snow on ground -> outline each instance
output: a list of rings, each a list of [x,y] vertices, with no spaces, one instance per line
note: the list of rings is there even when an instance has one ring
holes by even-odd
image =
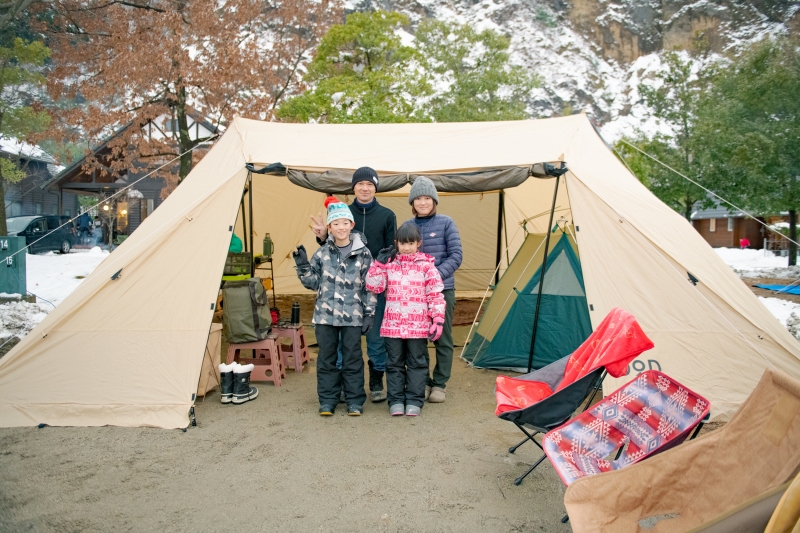
[[[734,271],[741,278],[772,278],[785,279],[787,285],[800,278],[800,266],[787,267],[788,259],[763,250],[748,249],[714,248],[717,253]],[[777,319],[796,337],[800,340],[800,304],[779,298],[765,297],[757,297]]]
[[[109,254],[97,247],[87,251],[74,251],[65,255],[52,253],[27,255],[27,290],[37,296],[37,303],[33,304],[23,301],[12,302],[0,305],[0,344],[12,336],[23,337],[44,318],[46,314],[66,298]]]
[[[764,297],[759,296],[758,298],[777,319],[784,325],[786,325],[793,312],[800,314],[800,304],[778,298]]]
[[[86,276],[90,274],[110,253],[95,247],[88,251],[74,251],[64,255],[51,252],[27,256],[27,290],[38,297],[57,305],[73,292]]]
[[[52,307],[44,303],[36,303],[34,304],[23,301],[17,301],[0,305],[0,341],[5,342],[9,337],[14,336],[24,337],[30,330],[43,320]]]
[[[785,279],[789,282],[800,278],[800,266],[787,267],[788,258],[775,255],[771,252],[762,250],[750,249],[743,250],[730,248],[714,248],[718,255],[742,278],[749,278],[760,277]]]
[[[759,299],[767,308],[787,329],[794,337],[800,340],[800,304],[776,298],[759,297]]]

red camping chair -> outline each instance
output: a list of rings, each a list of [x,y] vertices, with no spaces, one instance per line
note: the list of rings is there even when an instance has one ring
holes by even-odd
[[[566,422],[587,398],[585,409],[589,406],[600,387],[606,371],[616,378],[624,375],[628,364],[640,354],[654,346],[638,324],[633,316],[619,308],[614,308],[579,348],[572,354],[531,373],[515,378],[498,376],[496,381],[497,417],[514,423],[527,437],[508,451],[513,454],[518,447],[530,440],[541,449],[542,445],[533,438],[538,433],[546,433]],[[543,454],[541,458],[513,483],[517,485],[547,457]]]
[[[639,374],[636,378],[566,424],[547,433],[543,439],[543,449],[566,486],[579,478],[626,467],[650,456],[678,445],[684,441],[690,433],[709,414],[710,402],[659,371],[651,370]],[[614,460],[609,457],[616,453]]]

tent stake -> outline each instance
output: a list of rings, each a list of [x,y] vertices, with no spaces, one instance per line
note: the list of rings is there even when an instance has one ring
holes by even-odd
[[[540,277],[533,324],[532,337],[528,363],[528,374],[532,371],[535,344],[537,333],[541,299],[542,295],[546,271],[546,264],[549,246],[551,232],[560,178],[560,175],[557,175],[549,221],[546,231],[545,245]]]

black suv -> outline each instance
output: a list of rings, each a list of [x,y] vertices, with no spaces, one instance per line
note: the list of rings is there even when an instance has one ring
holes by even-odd
[[[26,244],[30,245],[29,253],[35,253],[53,250],[62,253],[68,253],[78,239],[77,232],[73,224],[67,216],[46,216],[36,215],[34,216],[25,216],[11,217],[6,219],[9,236],[18,236],[26,238]]]

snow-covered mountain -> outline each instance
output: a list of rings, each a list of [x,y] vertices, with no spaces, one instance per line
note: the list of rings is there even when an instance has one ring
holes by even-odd
[[[800,4],[787,0],[677,0],[346,0],[347,11],[381,9],[399,11],[409,16],[413,26],[426,17],[469,23],[480,29],[491,28],[512,38],[512,60],[535,71],[542,78],[542,86],[531,96],[530,107],[532,116],[543,117],[563,115],[585,110],[599,124],[608,140],[614,140],[633,127],[651,130],[658,127],[639,103],[638,84],[660,68],[659,51],[679,49],[696,56],[734,52],[744,44],[772,34],[800,32]]]

